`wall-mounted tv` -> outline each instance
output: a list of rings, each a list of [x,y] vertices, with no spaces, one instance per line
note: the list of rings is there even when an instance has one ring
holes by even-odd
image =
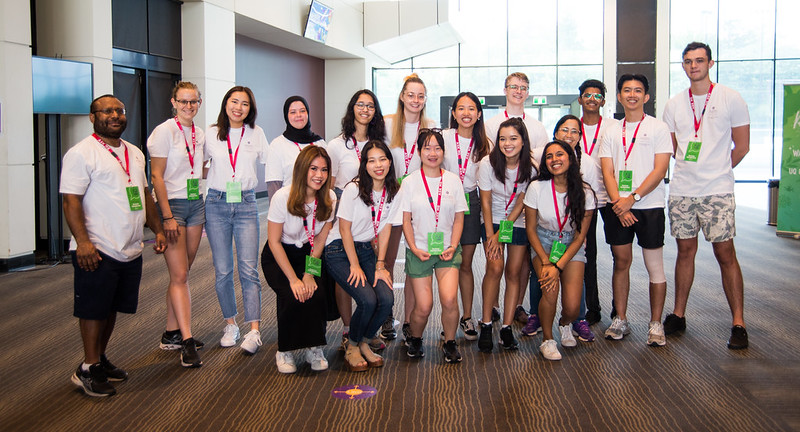
[[[312,39],[325,44],[329,31],[333,10],[332,8],[323,4],[316,0],[312,0],[309,11],[307,23],[305,28],[304,37]]]
[[[33,111],[37,114],[73,114],[82,115],[89,114],[89,107],[93,97],[93,64],[46,57],[32,56]]]

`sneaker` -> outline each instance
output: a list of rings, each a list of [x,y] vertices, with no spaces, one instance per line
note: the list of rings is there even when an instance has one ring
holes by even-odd
[[[474,318],[462,318],[460,321],[460,327],[463,333],[466,340],[474,341],[478,339],[477,324]]]
[[[282,352],[278,351],[275,356],[277,368],[280,373],[289,374],[296,372],[296,366],[294,358],[292,352]]]
[[[391,314],[383,323],[380,330],[379,337],[385,340],[393,340],[397,337],[397,333],[395,327],[394,317]]]
[[[241,344],[241,348],[247,352],[251,354],[255,354],[258,350],[262,343],[259,330],[252,330],[246,334]]]
[[[537,314],[530,314],[527,322],[523,328],[521,333],[526,336],[531,336],[535,335],[542,330],[541,324],[539,318]]]
[[[593,325],[601,321],[601,313],[598,311],[591,311],[591,310],[586,312],[585,319],[587,322],[589,326]]]
[[[499,308],[497,307],[493,307],[492,310],[491,316],[492,322],[495,322],[500,321],[501,317],[501,313]]]
[[[100,362],[90,366],[88,371],[83,371],[80,364],[76,371],[71,377],[72,383],[81,388],[87,395],[97,397],[105,397],[114,395],[116,392],[115,388],[109,382]]]
[[[500,333],[501,345],[503,349],[508,350],[514,350],[518,349],[518,343],[513,334],[513,329],[509,326],[500,329]]]
[[[182,343],[182,336],[179,330],[173,331],[175,332],[165,331],[163,334],[159,345],[160,349],[165,350],[178,350],[182,348],[181,341]],[[201,340],[193,339],[195,343],[196,350],[200,350],[204,347],[204,343]]]
[[[343,333],[341,343],[339,349],[343,351],[346,351],[349,344],[349,333]]]
[[[328,362],[324,355],[322,348],[318,347],[311,347],[306,349],[305,353],[306,361],[310,364],[313,371],[323,371],[328,369]]]
[[[423,342],[422,338],[412,337],[414,336],[410,336],[406,339],[407,349],[407,355],[412,358],[420,358],[424,357],[424,353],[422,347],[422,342]]]
[[[446,339],[444,331],[441,331],[440,334],[440,340],[445,341],[446,341]]]
[[[100,363],[106,376],[109,381],[125,381],[128,377],[128,373],[124,370],[113,365],[104,354],[100,356]]]
[[[578,337],[578,339],[584,342],[593,342],[595,337],[589,326],[588,320],[579,320],[572,323],[572,335]],[[563,339],[562,344],[563,346]]]
[[[410,324],[405,322],[402,326],[402,332],[404,344],[408,345],[408,342],[411,337]]]
[[[746,329],[742,326],[736,325],[731,328],[731,336],[727,343],[727,347],[730,349],[744,349],[748,347],[748,335]]]
[[[183,341],[181,350],[180,355],[181,366],[187,368],[194,368],[199,367],[203,364],[197,352],[195,342],[193,338],[190,338]]]
[[[455,340],[451,340],[445,342],[442,349],[444,354],[444,359],[446,363],[457,363],[462,361],[462,357],[458,349],[458,346]]]
[[[611,324],[605,332],[605,338],[609,340],[621,340],[624,336],[629,334],[630,330],[629,325],[627,320],[623,320],[615,317]]]
[[[527,312],[525,310],[523,306],[519,305],[518,304],[515,311],[514,320],[524,325],[525,324],[527,323],[529,316]]]
[[[480,323],[480,336],[478,342],[478,348],[480,352],[491,353],[493,349],[493,324]]]
[[[664,328],[660,321],[650,321],[649,326],[647,345],[655,347],[660,346],[664,346],[666,342],[664,331]]]
[[[544,341],[543,341],[539,348],[542,355],[545,359],[553,361],[561,360],[562,356],[557,347],[557,342],[553,339],[549,339]]]
[[[234,324],[227,324],[224,329],[224,333],[220,341],[220,347],[231,347],[235,345],[239,339],[240,333],[238,326]]]
[[[686,330],[686,322],[685,317],[679,317],[674,314],[668,314],[663,322],[663,326],[665,335],[670,335],[678,332],[682,332]]]

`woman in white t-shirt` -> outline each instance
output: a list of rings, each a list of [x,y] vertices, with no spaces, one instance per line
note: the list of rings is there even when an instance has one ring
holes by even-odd
[[[528,242],[526,237],[523,201],[528,184],[536,173],[530,154],[530,142],[524,122],[519,118],[510,118],[500,124],[496,143],[489,154],[481,160],[478,172],[478,184],[483,212],[486,261],[486,270],[482,285],[483,305],[478,346],[481,352],[493,351],[493,330],[492,319],[493,303],[498,297],[501,277],[505,274],[505,288],[503,322],[500,332],[502,347],[507,350],[518,349],[518,343],[511,328],[519,292],[527,276],[526,253]]]
[[[256,102],[252,92],[248,87],[236,86],[228,91],[222,100],[217,122],[207,129],[206,138],[205,159],[211,162],[207,177],[206,218],[206,229],[215,269],[215,283],[217,295],[226,325],[220,343],[221,347],[230,347],[235,345],[241,335],[235,320],[237,310],[233,276],[233,245],[236,244],[236,258],[242,292],[245,324],[250,323],[250,330],[243,339],[241,346],[246,352],[253,354],[262,346],[259,329],[261,317],[261,286],[257,269],[259,241],[259,228],[258,211],[254,189],[258,185],[257,166],[266,162],[268,144],[262,129],[255,124],[257,113]]]
[[[276,354],[276,362],[279,373],[292,373],[296,372],[296,361],[302,353],[314,372],[329,368],[322,349],[326,344],[326,286],[319,286],[322,267],[320,259],[329,232],[333,222],[336,197],[330,189],[329,165],[330,159],[325,149],[318,146],[308,146],[301,151],[294,164],[292,184],[279,189],[271,199],[268,215],[268,240],[262,251],[261,264],[267,282],[277,295],[278,350]]]
[[[159,347],[166,350],[181,350],[181,366],[186,367],[198,367],[203,364],[195,349],[203,347],[203,343],[193,339],[191,328],[191,299],[188,281],[188,273],[197,254],[205,221],[205,207],[200,188],[200,180],[203,175],[203,168],[205,137],[203,129],[195,127],[193,120],[202,101],[199,89],[194,83],[181,81],[173,88],[171,101],[175,115],[155,128],[147,141],[148,151],[151,157],[151,179],[169,246],[164,255],[170,278],[167,294],[167,313],[166,328]]]
[[[438,129],[422,129],[417,142],[421,161],[421,169],[413,172],[402,183],[403,230],[407,245],[405,271],[416,300],[414,307],[410,312],[410,334],[407,339],[408,355],[413,358],[423,357],[422,336],[433,306],[432,274],[436,272],[445,342],[443,346],[444,358],[447,363],[461,362],[461,357],[455,337],[458,326],[458,272],[461,262],[461,252],[460,239],[463,227],[463,215],[467,208],[462,184],[457,175],[441,168],[445,151],[443,137]]]
[[[539,350],[547,360],[561,360],[561,355],[554,340],[552,330],[560,285],[562,313],[559,323],[563,346],[575,346],[576,342],[572,336],[570,323],[577,317],[581,300],[585,259],[584,242],[595,206],[596,197],[587,183],[583,181],[574,148],[565,142],[556,140],[549,143],[545,146],[537,178],[529,186],[524,199],[527,235],[532,249],[532,261],[543,292],[538,311],[544,337]]]
[[[391,222],[399,210],[398,198],[399,186],[396,180],[390,151],[383,141],[372,139],[364,146],[357,178],[346,185],[339,201],[338,219],[331,231],[324,252],[324,264],[333,278],[356,302],[357,307],[351,318],[344,364],[352,371],[363,371],[370,367],[383,367],[383,358],[373,352],[370,346],[371,340],[391,311],[394,301],[391,276],[385,265],[385,256],[391,229]],[[379,339],[371,342],[381,345]]]

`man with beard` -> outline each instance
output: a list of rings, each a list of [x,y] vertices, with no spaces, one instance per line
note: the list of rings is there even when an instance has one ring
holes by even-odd
[[[154,247],[155,253],[163,253],[167,246],[161,223],[147,185],[144,156],[138,148],[120,139],[127,125],[124,105],[112,95],[103,95],[91,102],[89,119],[93,123],[94,133],[71,148],[64,156],[60,188],[65,216],[72,233],[70,248],[74,270],[74,316],[78,318],[85,358],[70,379],[88,395],[97,397],[114,395],[117,390],[108,382],[127,380],[127,372],[113,365],[106,356],[107,346],[115,325],[117,312],[136,313],[138,293],[142,269],[143,227],[145,220],[156,236]]]

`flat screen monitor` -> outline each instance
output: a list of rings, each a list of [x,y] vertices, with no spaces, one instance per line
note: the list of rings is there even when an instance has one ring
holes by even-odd
[[[329,32],[333,10],[332,8],[321,3],[319,1],[313,0],[310,6],[309,14],[304,34],[304,37],[318,41],[318,42],[325,43]]]
[[[45,57],[32,56],[33,111],[37,114],[73,114],[82,115],[89,114],[90,104],[93,98],[93,65],[88,63]]]

